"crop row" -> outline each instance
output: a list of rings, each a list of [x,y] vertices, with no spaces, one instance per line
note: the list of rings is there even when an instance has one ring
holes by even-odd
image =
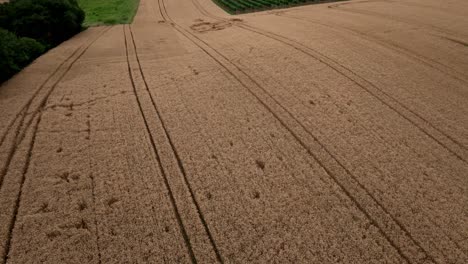
[[[320,0],[213,0],[218,4],[229,12],[234,13],[251,11],[269,9],[269,8],[278,7],[288,6],[302,4],[308,2],[317,2]]]

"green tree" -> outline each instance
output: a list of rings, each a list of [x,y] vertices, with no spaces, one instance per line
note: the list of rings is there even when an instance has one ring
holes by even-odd
[[[83,22],[85,15],[75,0],[14,0],[9,3],[2,4],[0,8],[0,27],[4,28],[20,37],[29,37],[37,40],[49,47],[55,46],[81,31]]]
[[[39,56],[45,51],[45,47],[40,43],[30,38],[25,37],[19,38],[12,33],[4,29],[0,28],[0,82],[2,82],[10,77],[19,71],[33,60]]]

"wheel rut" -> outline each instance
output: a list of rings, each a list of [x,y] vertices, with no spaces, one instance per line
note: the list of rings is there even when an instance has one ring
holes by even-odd
[[[19,130],[16,133],[13,146],[7,160],[7,165],[2,173],[2,183],[14,156],[20,154],[17,151],[19,146],[23,143],[28,131],[31,135],[31,139],[27,146],[25,162],[22,170],[19,191],[16,197],[13,213],[9,224],[7,237],[3,247],[5,249],[1,257],[4,263],[7,263],[10,249],[13,231],[15,227],[18,211],[21,204],[21,199],[23,192],[23,186],[29,170],[29,166],[33,155],[34,146],[43,111],[51,94],[52,94],[62,79],[65,77],[72,67],[98,39],[108,31],[111,28],[109,27],[102,30],[95,38],[88,42],[85,46],[64,70],[57,80],[52,84],[43,97],[39,99],[37,108],[30,113],[31,117],[25,124],[26,113],[24,114],[18,127]],[[29,107],[37,97],[37,93],[30,101],[32,101],[26,106]],[[40,88],[45,87],[45,84]]]
[[[284,44],[326,65],[351,81],[398,114],[416,127],[421,131],[459,159],[468,165],[468,150],[464,145],[454,138],[435,126],[430,122],[419,114],[415,112],[378,86],[354,72],[350,68],[343,65],[322,53],[296,41],[275,33],[266,31],[246,24],[237,24],[237,26],[246,30],[256,33]],[[211,15],[195,0],[191,0],[202,14],[216,20],[226,21],[226,19]],[[341,3],[344,4],[351,4],[349,3]]]
[[[463,73],[447,65],[427,57],[414,52],[406,48],[391,42],[365,33],[342,25],[336,25],[329,23],[324,23],[320,21],[307,18],[303,18],[292,15],[285,13],[276,13],[275,15],[282,17],[303,21],[308,23],[315,24],[332,29],[338,32],[343,32],[350,33],[356,36],[366,40],[374,42],[398,53],[400,53],[410,57],[414,60],[427,66],[451,77],[465,84],[468,84],[468,80],[467,76]]]
[[[30,99],[26,102],[24,106],[20,108],[20,110],[15,116],[9,123],[5,131],[0,139],[0,148],[3,144],[5,139],[10,132],[15,123],[19,118],[20,120],[19,124],[22,124],[32,102],[44,87],[57,73],[63,66],[66,63],[82,48],[84,44],[77,48],[64,60],[56,68],[39,87],[33,94]],[[18,133],[16,130],[12,133]]]
[[[44,110],[45,106],[50,95],[58,84],[66,75],[70,70],[76,61],[81,58],[81,57],[97,39],[107,32],[111,28],[109,27],[98,34],[98,37],[89,43],[85,43],[75,50],[66,60],[62,62],[46,80],[34,93],[32,97],[27,102],[9,125],[7,130],[1,139],[6,140],[8,133],[13,133],[13,144],[9,147],[7,156],[4,167],[0,172],[0,190],[2,186],[4,178],[7,172],[11,162],[17,150],[17,146],[22,142],[28,129],[36,116],[40,114],[40,112]],[[54,77],[58,79],[52,82],[48,88],[47,84]],[[12,130],[15,122],[18,122],[16,129]],[[39,96],[42,91],[44,94],[42,98]],[[72,58],[77,54],[76,58]],[[67,66],[67,62],[70,62]]]
[[[190,183],[184,166],[182,162],[179,154],[167,129],[165,122],[147,83],[143,69],[141,65],[135,40],[131,26],[129,26],[128,29],[130,33],[131,44],[134,52],[139,74],[143,81],[145,91],[151,102],[152,107],[155,112],[158,121],[164,133],[163,137],[165,138],[176,161],[178,169],[182,176],[185,185],[190,195],[191,200],[195,207],[199,218],[208,237],[218,262],[223,263],[223,261],[204,216]],[[164,176],[164,181],[167,189],[170,195],[170,199],[174,208],[178,222],[192,262],[197,264],[197,260],[195,256],[191,242],[185,227],[174,197],[173,191],[169,182],[166,170],[159,153],[149,125],[147,121],[148,116],[145,116],[140,97],[136,88],[134,87],[135,95],[137,98],[140,110],[145,120],[145,126],[146,126],[151,139],[151,144],[152,144],[159,163],[161,172]],[[132,85],[135,85],[133,79],[132,80]],[[130,43],[126,43],[127,46]]]
[[[364,3],[373,2],[389,2],[387,1],[375,0],[377,1],[366,1],[354,2],[340,3],[328,6],[328,8],[342,12],[346,12],[364,15],[379,18],[383,18],[398,22],[399,22],[411,25],[416,25],[428,29],[432,30],[444,35],[449,35],[456,38],[459,36],[466,38],[468,38],[468,35],[462,34],[463,33],[453,31],[446,28],[443,28],[436,26],[419,22],[412,19],[397,18],[393,16],[381,13],[366,10],[362,10],[354,9],[348,6]]]
[[[432,262],[435,262],[434,257],[429,254],[400,222],[390,214],[387,210],[357,179],[321,142],[296,118],[262,86],[252,77],[237,65],[197,36],[179,25],[170,18],[165,10],[164,1],[160,2],[160,10],[164,10],[165,14],[163,14],[173,27],[186,37],[220,65],[258,100],[291,134],[323,168],[327,173],[343,191],[369,219],[373,223],[378,227],[381,233],[408,263],[417,262],[428,259]],[[388,236],[396,230],[399,230],[401,236],[405,237],[411,242],[402,247],[397,245],[398,238]],[[306,142],[301,134],[306,133],[308,139],[318,145],[313,148],[320,150],[313,150]],[[422,251],[425,256],[421,259],[411,259],[414,251],[421,252],[414,255],[419,255]],[[375,220],[372,215],[385,215],[386,220]],[[371,209],[363,207],[363,204],[370,204],[376,207]],[[341,171],[335,172],[328,168],[339,167]],[[367,197],[365,202],[357,200],[364,195]],[[393,223],[389,230],[387,225],[388,222]],[[325,163],[330,161],[336,164],[332,165]],[[350,190],[354,191],[359,189],[358,193],[352,193]],[[295,128],[299,127],[302,132],[291,128]],[[288,118],[283,118],[279,115],[286,115]],[[261,91],[253,91],[253,89],[258,89]],[[375,213],[376,208],[380,213]],[[318,156],[315,152],[321,152]],[[351,184],[351,188],[345,186]],[[251,31],[255,29],[246,29]],[[244,78],[249,80],[243,81]]]
[[[0,167],[1,210],[0,263],[36,261],[85,260],[95,263],[118,261],[210,263],[270,261],[277,262],[356,262],[369,260],[408,263],[462,263],[466,259],[463,205],[465,186],[461,185],[468,163],[468,149],[462,137],[465,124],[449,126],[453,120],[465,120],[459,112],[467,109],[457,104],[445,107],[443,99],[456,98],[452,94],[440,92],[445,98],[430,100],[425,93],[435,88],[419,89],[416,85],[431,80],[439,80],[462,95],[459,88],[468,83],[465,75],[425,53],[418,54],[413,47],[389,43],[352,25],[328,24],[279,12],[265,13],[273,18],[294,24],[293,19],[321,25],[337,34],[346,33],[353,43],[335,45],[342,48],[349,44],[354,62],[362,48],[351,44],[382,45],[361,59],[369,61],[375,57],[408,56],[409,60],[395,59],[378,67],[371,63],[368,68],[377,72],[368,75],[365,67],[353,67],[330,50],[294,34],[245,19],[216,16],[198,0],[186,1],[143,0],[135,23],[117,28],[100,40],[111,28],[105,28],[78,42],[43,74],[39,83],[11,110],[0,136],[0,148],[4,167]],[[385,86],[398,87],[380,76],[396,76],[400,73],[414,74],[418,70],[424,71],[403,84],[402,94],[410,93],[411,101]],[[388,1],[362,1],[332,5],[329,14],[345,15],[347,4]],[[414,68],[386,75],[378,70],[388,70],[403,63],[416,63]],[[460,52],[465,41],[453,37],[453,42],[438,40]],[[423,20],[401,21],[397,21],[429,31]],[[363,11],[377,14],[384,3],[372,5]],[[434,118],[423,111],[432,101],[435,105]],[[238,45],[226,36],[230,33],[246,41]],[[327,34],[319,32],[309,38],[323,36],[329,41]],[[309,72],[318,73],[311,78],[300,75]],[[413,98],[419,92],[426,101]],[[431,72],[437,76],[423,78]]]
[[[275,33],[242,23],[234,25],[248,31],[256,33],[284,44],[293,48],[314,59],[318,60],[350,80],[408,121],[429,137],[466,164],[468,165],[466,147],[458,141],[433,125],[427,120],[407,107],[402,103],[379,87],[371,82],[365,79],[350,69],[318,51],[307,46],[299,42]],[[413,236],[400,221],[395,218],[359,181],[344,165],[340,164],[361,186],[398,225],[404,232],[426,255],[431,261],[435,262],[435,257],[430,254]],[[197,0],[191,0],[200,13],[215,20],[222,21],[229,21],[227,19],[213,15],[206,11]],[[442,231],[456,248],[463,252],[462,246],[443,230]],[[300,124],[300,121],[290,112],[277,101],[285,111],[301,125],[303,129],[310,133],[304,125]],[[445,72],[424,61],[425,57],[414,57],[432,68]],[[450,75],[458,80],[466,83],[466,81],[454,75]],[[350,3],[340,3],[335,5],[343,5],[357,3],[361,2],[354,2]],[[440,229],[440,225],[431,220],[433,225]],[[230,60],[211,47],[210,47],[227,60]],[[338,158],[329,152],[338,163]],[[396,49],[400,48],[396,46],[391,49],[402,52]],[[263,89],[273,100],[273,96]],[[288,16],[281,13],[277,16]],[[314,137],[324,148],[326,147]],[[373,0],[363,2],[377,2]],[[337,28],[332,26],[328,25],[331,28]],[[229,62],[235,65],[234,61]],[[415,53],[408,52],[410,55]],[[262,85],[256,84],[260,87]]]

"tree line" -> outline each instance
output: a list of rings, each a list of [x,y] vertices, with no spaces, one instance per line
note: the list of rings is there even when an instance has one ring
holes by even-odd
[[[85,15],[83,11],[79,6],[76,0],[13,0],[7,3],[0,4],[0,82],[5,81],[46,51],[56,46],[81,31]]]

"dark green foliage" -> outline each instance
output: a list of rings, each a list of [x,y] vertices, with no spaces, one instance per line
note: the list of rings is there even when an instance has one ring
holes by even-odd
[[[0,4],[0,82],[4,81],[20,70],[47,50],[61,43],[82,30],[82,23],[84,19],[84,13],[80,8],[75,0],[11,0],[11,2]]]
[[[0,28],[0,82],[4,81],[14,74],[19,71],[33,60],[39,56],[45,51],[45,47],[40,43],[33,39],[25,37],[19,38],[12,33]]]
[[[0,27],[4,28],[20,37],[29,37],[37,40],[49,47],[53,47],[77,33],[81,30],[81,25],[85,17],[84,13],[80,8],[75,0],[13,0],[12,2],[0,5]]]

